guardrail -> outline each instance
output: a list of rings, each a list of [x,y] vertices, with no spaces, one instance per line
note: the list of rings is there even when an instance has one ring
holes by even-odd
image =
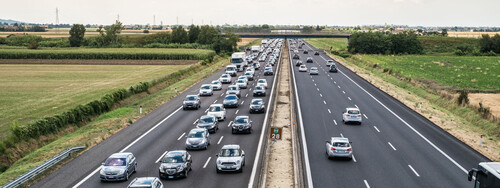
[[[81,146],[77,147],[69,148],[64,151],[53,157],[49,160],[26,173],[20,176],[16,179],[1,187],[4,188],[13,188],[18,187],[42,173],[46,170],[52,167],[56,164],[67,158],[72,152],[81,150],[87,147],[85,146]]]

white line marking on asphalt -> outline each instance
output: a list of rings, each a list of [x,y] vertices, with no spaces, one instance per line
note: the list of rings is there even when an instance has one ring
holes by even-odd
[[[208,107],[205,111],[205,113],[207,113],[209,109]]]
[[[248,93],[244,96],[247,97],[248,97]]]
[[[340,135],[343,139],[344,137],[342,133],[341,132]]]
[[[370,187],[368,183],[367,180],[364,180],[364,182],[367,188],[371,188]]]
[[[206,167],[208,164],[211,158],[212,157],[209,157],[203,167],[203,168],[207,168]]]
[[[329,110],[328,108],[328,112],[331,114],[330,108]]]
[[[193,125],[197,123],[199,120],[200,119],[198,119],[194,121]]]
[[[359,109],[359,108],[355,103],[355,107]]]
[[[185,134],[185,131],[184,133],[176,140],[180,140]]]
[[[353,153],[352,158],[354,162],[358,162],[357,161],[355,157]]]
[[[336,84],[337,84],[335,80],[334,82]]]
[[[166,151],[154,162],[157,163],[161,160],[161,158],[169,151]]]
[[[395,147],[389,142],[388,143],[392,148],[393,150],[397,151]]]
[[[236,110],[235,114],[238,114],[239,110]]]
[[[216,100],[212,103],[214,104],[218,101]]]
[[[367,120],[368,118],[364,113],[363,115]]]
[[[318,84],[314,83],[315,86],[318,86],[316,85]]]
[[[217,145],[218,143],[219,145],[222,140],[224,136],[221,136],[218,142],[217,141]]]
[[[178,109],[173,112],[168,116],[164,119],[158,123],[153,127],[139,137],[135,140],[120,151],[118,152],[121,153],[125,151],[136,143],[148,134],[155,129],[164,122],[180,110],[182,109],[182,107],[181,105]],[[96,173],[102,168],[102,164],[83,179],[75,185],[74,184],[73,188],[76,188],[83,184],[86,181]]]
[[[340,86],[337,87],[340,89]]]
[[[349,97],[348,98],[349,100],[353,100]]]
[[[344,73],[343,72],[339,70],[339,72],[345,76],[352,82],[382,106],[391,113],[408,127],[423,139],[439,152],[454,164],[465,173],[468,174],[468,171],[457,162],[453,159],[447,154],[439,148],[433,143],[424,136],[408,123],[395,113],[386,106],[376,98],[370,93],[368,92],[362,87],[354,81]]]
[[[332,80],[334,79],[330,77],[331,81]]]
[[[420,176],[416,171],[411,165],[407,165],[410,166],[408,167],[412,169],[411,170],[415,173],[417,177],[421,177]]]
[[[251,91],[253,89],[251,88],[248,90]]]
[[[311,80],[314,82],[314,79]]]
[[[241,104],[244,104],[244,101],[242,101]]]
[[[230,121],[228,125],[229,128],[233,122],[234,121]]]
[[[345,93],[345,91],[341,91],[343,92],[344,95]]]
[[[376,131],[380,133],[379,129],[375,126],[373,126],[376,130]]]
[[[223,94],[222,92],[220,96],[223,96],[224,92]]]
[[[322,97],[323,97],[321,93],[319,94],[321,98]]]
[[[326,101],[323,101],[325,105],[326,105]]]
[[[317,89],[319,91],[320,91],[318,87]]]
[[[335,124],[336,126],[337,124],[336,120],[333,120],[333,121]]]

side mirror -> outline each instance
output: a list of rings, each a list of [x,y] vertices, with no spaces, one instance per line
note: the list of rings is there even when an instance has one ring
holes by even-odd
[[[472,181],[472,179],[475,172],[476,174],[478,170],[476,168],[472,168],[468,173],[468,181]]]
[[[216,154],[217,157],[220,155]]]
[[[245,156],[244,152],[243,154],[242,152],[242,156]]]

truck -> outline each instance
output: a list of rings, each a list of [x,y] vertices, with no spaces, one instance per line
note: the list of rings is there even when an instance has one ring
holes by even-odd
[[[474,179],[474,188],[499,188],[500,186],[500,162],[479,162],[477,170],[476,168],[472,168],[468,173],[468,180],[471,181]]]
[[[258,55],[260,51],[260,46],[251,46],[251,51],[254,55],[258,56]]]
[[[246,67],[248,63],[247,62],[245,58],[245,52],[236,52],[232,54],[231,59],[231,64],[236,66],[237,71],[240,72],[244,70],[244,67]]]

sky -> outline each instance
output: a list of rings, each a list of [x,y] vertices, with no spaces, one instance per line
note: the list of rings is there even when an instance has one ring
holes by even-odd
[[[154,16],[158,26],[161,22],[165,25],[177,24],[177,17],[179,24],[187,25],[193,23],[197,25],[208,24],[218,25],[222,24],[257,25],[261,24],[280,25],[336,25],[345,26],[368,25],[382,25],[387,24],[417,26],[489,26],[500,27],[500,0],[14,0],[6,0],[1,3],[0,19],[10,19],[32,23],[55,23],[56,17],[56,6],[59,10],[59,23],[72,24],[100,24],[109,25],[115,22],[119,14],[119,19],[124,25],[135,24],[154,24]]]

